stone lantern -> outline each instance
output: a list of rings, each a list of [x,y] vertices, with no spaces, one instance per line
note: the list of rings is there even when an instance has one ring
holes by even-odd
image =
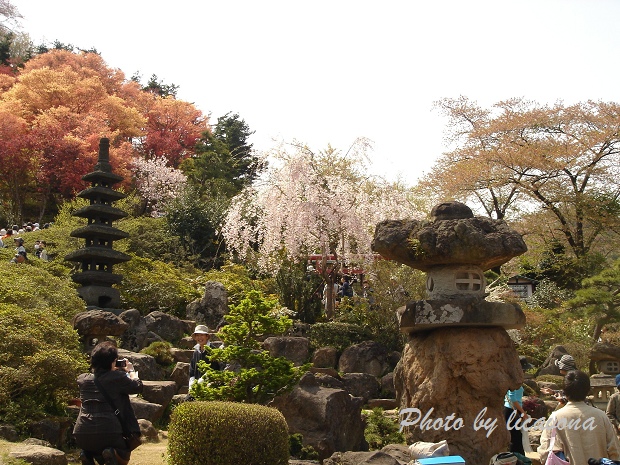
[[[378,223],[371,248],[384,257],[426,272],[427,276],[426,287],[429,298],[411,303],[398,310],[401,331],[407,333],[449,326],[502,327],[506,329],[522,328],[525,323],[525,316],[517,304],[485,301],[486,282],[483,271],[499,266],[512,258],[525,252],[527,248],[521,236],[504,222],[483,217],[475,217],[469,207],[457,202],[448,202],[433,207],[430,221],[406,220],[391,220]]]
[[[120,307],[120,292],[111,285],[121,283],[122,275],[113,273],[113,265],[130,260],[128,255],[113,249],[113,242],[128,237],[127,233],[114,227],[112,222],[128,215],[125,212],[112,206],[113,202],[124,198],[125,194],[114,190],[111,186],[123,180],[123,177],[113,173],[109,160],[109,140],[103,137],[100,141],[98,162],[92,171],[81,178],[92,183],[90,187],[80,192],[78,196],[89,200],[90,204],[74,212],[72,215],[88,219],[87,225],[72,231],[71,236],[85,239],[85,246],[67,255],[64,259],[81,263],[81,271],[73,275],[72,279],[81,285],[77,292],[90,308],[102,308],[113,312]]]
[[[497,267],[528,250],[522,237],[504,222],[484,217],[475,217],[470,208],[460,202],[446,202],[433,207],[430,220],[388,220],[377,225],[371,249],[385,257],[427,273],[427,298],[409,303],[397,310],[400,330],[409,337],[393,376],[402,412],[415,412],[408,418],[401,418],[411,441],[437,442],[446,438],[451,453],[463,456],[468,464],[488,465],[491,456],[507,449],[509,438],[503,415],[503,400],[507,390],[519,388],[524,379],[518,355],[505,329],[523,328],[526,319],[518,304],[487,301],[484,271]],[[427,420],[443,422],[443,428],[424,428],[422,418],[426,416]],[[446,418],[452,418],[452,427],[446,427]],[[460,419],[459,427],[454,427],[456,419]]]

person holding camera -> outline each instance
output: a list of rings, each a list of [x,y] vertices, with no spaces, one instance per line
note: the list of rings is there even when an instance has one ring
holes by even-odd
[[[82,465],[95,465],[95,458],[99,464],[112,465],[126,465],[129,461],[131,452],[125,439],[123,429],[139,436],[140,429],[128,395],[141,393],[144,385],[133,369],[131,362],[118,358],[118,349],[112,341],[105,341],[96,345],[91,354],[91,372],[81,374],[77,380],[80,391],[81,408],[73,432],[77,444],[82,450],[80,456]],[[120,419],[125,422],[125,427],[122,426]]]
[[[576,363],[574,359],[571,355],[565,354],[559,360],[555,360],[555,365],[559,368],[560,375],[565,376],[570,371],[577,370]],[[555,410],[557,410],[565,406],[568,401],[562,390],[554,390],[550,388],[541,388],[540,391],[542,394],[549,395],[553,396],[558,403],[558,404]]]

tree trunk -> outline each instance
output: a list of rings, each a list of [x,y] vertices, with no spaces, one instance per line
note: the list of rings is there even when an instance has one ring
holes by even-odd
[[[603,325],[601,321],[597,321],[595,325],[593,336],[593,338],[594,342],[598,342],[598,340],[602,333],[602,329]]]
[[[334,316],[335,312],[335,306],[334,283],[334,274],[330,273],[326,282],[327,286],[326,299],[326,315],[328,320],[332,320]]]

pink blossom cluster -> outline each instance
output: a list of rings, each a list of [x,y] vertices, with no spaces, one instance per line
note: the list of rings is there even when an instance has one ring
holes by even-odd
[[[292,154],[282,149],[276,153],[267,176],[260,184],[246,190],[234,198],[222,231],[229,248],[242,259],[255,259],[263,271],[276,273],[283,255],[294,260],[314,253],[334,253],[343,264],[354,258],[358,263],[361,257],[371,258],[370,246],[376,224],[384,219],[401,219],[421,216],[414,209],[411,192],[402,185],[391,183],[366,173],[365,152],[367,142],[361,139],[359,150],[349,150],[345,156],[331,148],[317,155],[300,145]]]
[[[179,170],[167,165],[167,159],[163,157],[157,157],[147,160],[140,157],[136,157],[132,161],[137,190],[147,203],[147,208],[153,216],[158,216],[162,214],[166,204],[178,196],[187,183],[187,177]]]

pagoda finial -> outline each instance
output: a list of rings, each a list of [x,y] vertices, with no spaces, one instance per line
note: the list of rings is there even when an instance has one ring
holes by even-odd
[[[98,163],[94,166],[94,171],[99,171],[111,173],[112,172],[112,168],[109,162],[109,138],[100,138],[99,149]]]

